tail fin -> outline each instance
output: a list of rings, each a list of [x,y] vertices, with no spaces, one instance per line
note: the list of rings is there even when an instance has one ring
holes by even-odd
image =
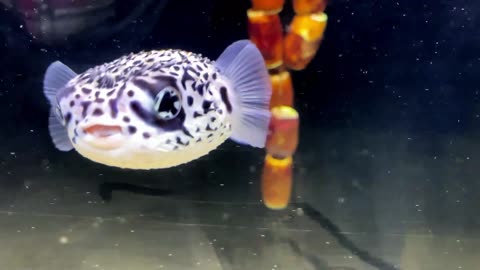
[[[56,98],[57,91],[66,85],[71,79],[77,75],[77,74],[64,64],[58,61],[56,61],[47,68],[44,78],[44,94],[49,101],[50,105],[49,128],[49,133],[56,148],[62,151],[69,151],[73,149],[73,145],[71,143],[66,129],[59,120],[61,112],[55,112],[58,110]]]
[[[237,142],[247,144],[256,147],[264,148],[265,144],[271,115],[269,109],[269,104],[272,90],[268,72],[262,56],[260,52],[254,44],[248,40],[241,40],[229,45],[216,61],[216,67],[228,78],[232,84],[234,93],[232,93],[232,134],[231,139]]]

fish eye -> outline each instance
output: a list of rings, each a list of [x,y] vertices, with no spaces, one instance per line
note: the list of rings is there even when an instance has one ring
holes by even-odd
[[[162,89],[158,93],[155,98],[154,105],[154,109],[158,117],[164,120],[170,120],[176,117],[180,113],[181,107],[181,102],[180,95],[179,91],[175,88],[171,86],[167,86]]]

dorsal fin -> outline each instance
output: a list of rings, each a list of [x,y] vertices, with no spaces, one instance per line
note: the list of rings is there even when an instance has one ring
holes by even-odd
[[[73,78],[78,75],[68,67],[59,61],[56,61],[49,65],[46,71],[44,78],[43,85],[44,89],[44,93],[46,97],[52,105],[55,104],[56,96],[57,91],[63,87]]]

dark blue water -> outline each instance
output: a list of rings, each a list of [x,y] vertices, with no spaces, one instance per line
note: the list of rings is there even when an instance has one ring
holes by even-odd
[[[145,1],[144,8],[133,0],[115,4],[116,17],[62,44],[48,45],[35,41],[24,30],[21,19],[10,9],[0,10],[0,124],[0,238],[8,248],[0,253],[0,266],[6,269],[82,269],[90,267],[109,269],[192,269],[322,269],[449,269],[476,269],[480,220],[477,207],[480,193],[478,181],[479,139],[478,125],[480,120],[479,91],[480,38],[478,34],[480,5],[473,1],[332,1],[327,10],[329,21],[324,41],[314,61],[303,71],[293,72],[296,106],[301,116],[301,140],[295,159],[295,187],[291,207],[278,213],[262,207],[259,178],[264,153],[228,142],[211,154],[196,161],[176,168],[144,172],[120,170],[93,163],[73,152],[61,153],[53,148],[47,130],[48,107],[41,91],[44,70],[52,62],[59,59],[78,71],[134,51],[171,47],[194,51],[214,59],[233,41],[247,37],[246,14],[250,1]],[[287,24],[294,14],[287,3],[281,19]],[[67,236],[70,244],[57,246],[60,236]]]

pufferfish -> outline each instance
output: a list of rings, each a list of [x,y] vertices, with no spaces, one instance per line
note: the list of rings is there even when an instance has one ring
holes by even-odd
[[[269,103],[272,91],[268,73],[262,55],[254,44],[247,40],[239,40],[227,47],[215,62],[195,53],[172,49],[144,51],[123,56],[111,62],[90,68],[81,74],[77,74],[59,61],[54,62],[47,68],[44,79],[44,93],[50,104],[49,132],[56,149],[63,151],[75,150],[82,156],[95,162],[110,166],[134,169],[152,169],[172,167],[189,162],[207,154],[228,139],[253,147],[261,148],[265,146],[270,118]]]

